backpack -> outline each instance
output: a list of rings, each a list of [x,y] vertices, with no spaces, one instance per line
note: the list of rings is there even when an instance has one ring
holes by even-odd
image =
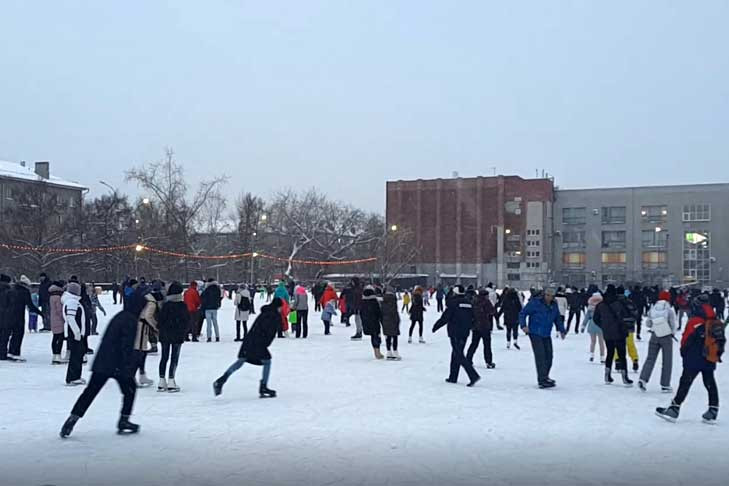
[[[704,325],[705,329],[704,347],[703,354],[706,360],[712,363],[716,363],[721,362],[721,357],[724,351],[726,342],[724,323],[716,319],[707,319]]]
[[[239,311],[243,312],[247,312],[251,310],[250,299],[246,297],[241,297],[240,301],[237,306]]]

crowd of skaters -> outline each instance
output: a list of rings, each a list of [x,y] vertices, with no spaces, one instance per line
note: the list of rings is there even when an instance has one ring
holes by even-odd
[[[236,361],[213,384],[215,395],[220,395],[229,377],[246,363],[263,367],[258,393],[262,398],[275,397],[277,392],[268,388],[272,358],[268,349],[276,337],[306,339],[309,335],[309,303],[312,295],[315,312],[320,312],[324,334],[329,336],[336,316],[344,327],[355,326],[351,340],[357,341],[368,335],[375,359],[400,360],[399,339],[403,313],[408,321],[408,344],[417,331],[418,343],[424,344],[424,314],[430,310],[439,316],[431,332],[446,327],[451,346],[451,363],[447,383],[457,384],[461,367],[468,376],[467,386],[473,387],[481,378],[474,366],[474,357],[481,346],[486,369],[495,369],[491,335],[496,330],[505,330],[506,349],[520,350],[519,333],[528,337],[534,356],[538,388],[547,389],[557,385],[550,375],[553,359],[552,333],[563,340],[571,333],[589,333],[589,361],[604,365],[604,383],[613,384],[613,366],[625,386],[633,386],[628,370],[639,371],[638,388],[645,392],[660,355],[662,361],[660,384],[662,392],[673,393],[671,378],[674,341],[679,343],[684,369],[671,405],[655,410],[660,417],[675,422],[693,381],[700,373],[709,397],[709,407],[702,419],[712,424],[718,416],[718,391],[713,372],[724,350],[726,294],[718,289],[703,292],[693,288],[626,287],[611,285],[605,287],[531,289],[528,295],[512,287],[497,291],[492,284],[482,288],[458,285],[403,289],[366,283],[355,277],[338,291],[332,283],[319,281],[307,287],[291,281],[262,285],[221,285],[214,279],[190,282],[186,289],[178,282],[147,281],[129,278],[111,287],[113,302],[123,304],[123,310],[111,319],[95,355],[88,384],[82,377],[82,368],[93,351],[88,344],[88,337],[97,334],[97,312],[107,313],[99,300],[100,288],[72,276],[67,280],[51,280],[43,273],[35,285],[24,275],[15,280],[0,274],[0,360],[22,363],[22,344],[28,311],[28,332],[50,332],[52,365],[66,365],[67,386],[87,385],[60,433],[66,438],[109,378],[117,381],[124,397],[118,432],[133,433],[140,429],[129,420],[137,389],[155,385],[146,370],[147,355],[160,354],[158,392],[177,393],[176,373],[184,342],[201,342],[205,322],[207,343],[221,341],[217,314],[225,297],[233,300],[236,338],[242,344]],[[641,368],[635,342],[647,331],[650,335],[647,356]],[[266,301],[249,330],[248,322],[255,313],[255,295]],[[386,353],[382,353],[383,335]]]

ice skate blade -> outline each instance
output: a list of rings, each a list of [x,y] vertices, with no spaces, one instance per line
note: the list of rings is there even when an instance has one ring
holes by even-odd
[[[675,424],[677,421],[677,419],[663,415],[656,411],[655,414],[660,418],[668,422],[673,423]]]

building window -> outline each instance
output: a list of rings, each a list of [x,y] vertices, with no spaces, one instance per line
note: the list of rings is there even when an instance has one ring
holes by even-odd
[[[540,268],[540,262],[527,262],[527,268]]]
[[[507,275],[507,279],[511,281],[520,281],[520,274],[518,273],[510,273],[508,274]]]
[[[694,282],[703,283],[708,283],[711,279],[711,256],[710,233],[706,231],[688,231],[684,233],[683,248],[683,267],[684,281],[688,283]]]
[[[530,236],[536,236],[540,235],[540,231],[539,229],[535,229],[529,230],[528,228],[527,233],[527,235]]]
[[[583,248],[585,245],[585,231],[571,231],[567,232],[563,232],[562,237],[562,244],[563,248]]]
[[[711,206],[708,204],[691,204],[689,205],[684,205],[683,210],[683,222],[704,221],[711,221]]]
[[[586,257],[585,253],[577,252],[564,252],[563,255],[563,264],[565,267],[580,268],[585,267]]]
[[[626,207],[602,207],[602,224],[624,224],[626,221]]]
[[[666,248],[667,244],[667,237],[668,233],[666,231],[662,231],[658,232],[654,230],[644,230],[641,232],[642,244],[643,248]]]
[[[651,269],[662,268],[666,267],[667,261],[667,255],[665,251],[647,251],[642,253],[642,260],[643,268]]]
[[[625,265],[626,261],[626,252],[602,252],[602,265]]]
[[[586,207],[580,207],[578,208],[563,208],[562,213],[562,220],[563,224],[584,224],[586,219]]]
[[[507,269],[520,269],[520,262],[507,262]]]
[[[650,206],[641,206],[641,221],[645,223],[662,223],[667,221],[668,210],[666,205],[654,205]]]
[[[625,248],[626,244],[626,231],[602,231],[602,248]]]
[[[530,258],[535,258],[540,257],[540,252],[538,251],[530,252],[532,251],[527,251],[527,257]]]

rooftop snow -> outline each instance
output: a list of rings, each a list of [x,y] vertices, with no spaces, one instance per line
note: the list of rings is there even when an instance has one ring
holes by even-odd
[[[44,179],[36,174],[32,168],[27,166],[23,166],[17,163],[0,160],[0,177],[4,177],[23,180],[39,182],[44,181],[54,185],[83,190],[88,188],[78,183],[66,180],[55,176],[51,174],[49,179]]]

